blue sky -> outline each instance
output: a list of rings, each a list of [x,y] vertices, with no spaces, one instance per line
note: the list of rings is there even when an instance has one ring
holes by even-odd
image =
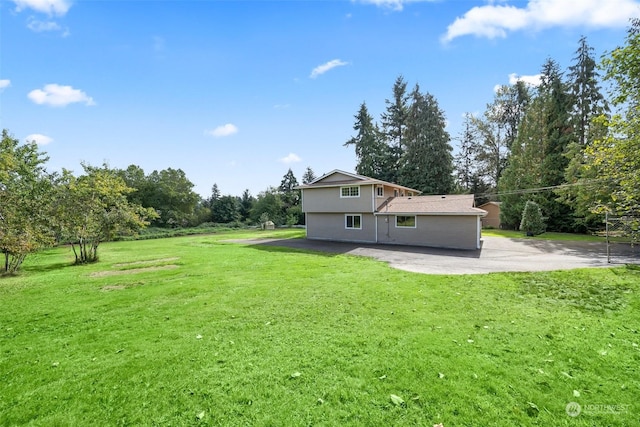
[[[480,113],[493,98],[495,85],[508,84],[516,76],[534,81],[545,59],[554,58],[564,69],[570,64],[582,34],[598,55],[623,44],[629,18],[640,16],[640,0],[560,0],[476,1],[458,0],[208,1],[0,0],[0,125],[21,140],[35,139],[50,158],[47,169],[81,171],[80,161],[122,169],[134,163],[148,172],[169,168],[183,169],[199,194],[206,197],[216,182],[223,194],[240,195],[245,188],[255,194],[279,183],[290,166],[299,180],[308,165],[319,175],[337,169],[353,171],[357,162],[352,148],[342,146],[353,134],[354,115],[364,101],[377,121],[398,75],[436,97],[448,120],[448,131],[454,139],[460,134],[463,113]]]

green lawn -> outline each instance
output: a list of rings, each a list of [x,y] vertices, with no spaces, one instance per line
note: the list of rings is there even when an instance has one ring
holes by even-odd
[[[553,232],[546,232],[542,234],[530,237],[526,236],[524,232],[514,230],[484,229],[482,229],[482,236],[500,237],[541,240],[566,241],[606,242],[606,241],[604,236],[600,236],[588,234],[565,233]]]
[[[28,258],[21,276],[0,279],[0,425],[75,426],[153,425],[270,426],[446,426],[630,426],[640,422],[640,271],[625,267],[541,273],[513,273],[464,276],[421,275],[390,269],[386,264],[365,258],[229,243],[225,239],[262,236],[301,237],[302,231],[246,232],[105,244],[100,247],[100,263],[73,267],[70,248],[53,249]],[[569,402],[579,402],[583,412],[573,418],[564,410]]]

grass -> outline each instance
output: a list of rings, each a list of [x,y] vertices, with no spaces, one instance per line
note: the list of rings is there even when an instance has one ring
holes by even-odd
[[[526,236],[524,232],[515,230],[487,229],[482,229],[482,236],[501,237],[524,239],[544,240],[561,241],[573,241],[596,242],[606,242],[605,237],[596,235],[588,234],[565,233],[555,232],[548,232],[535,236]]]
[[[639,343],[640,271],[630,268],[596,269],[539,273],[512,273],[466,276],[422,275],[390,269],[386,264],[362,257],[307,252],[270,246],[227,243],[228,239],[251,237],[301,237],[298,229],[272,232],[241,232],[106,244],[100,247],[101,262],[86,266],[71,266],[73,258],[68,248],[53,249],[27,259],[22,276],[0,279],[0,425],[62,426],[87,425],[363,426],[372,425],[427,426],[551,425],[555,426],[636,425],[640,411]],[[564,409],[569,402],[582,404],[582,414],[570,418]]]

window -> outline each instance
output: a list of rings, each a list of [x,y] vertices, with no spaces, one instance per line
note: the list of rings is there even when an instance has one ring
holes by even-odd
[[[416,228],[416,217],[414,216],[396,216],[396,227],[403,228]]]
[[[360,195],[360,187],[358,186],[351,186],[347,187],[341,187],[341,198],[355,197],[359,197]]]
[[[384,187],[382,186],[377,186],[376,189],[376,196],[379,197],[384,197]]]
[[[399,193],[399,190],[398,189],[394,189],[394,197],[398,197]]]
[[[345,216],[345,228],[348,229],[362,229],[362,225],[361,216],[360,214],[354,215],[348,214],[346,215]]]

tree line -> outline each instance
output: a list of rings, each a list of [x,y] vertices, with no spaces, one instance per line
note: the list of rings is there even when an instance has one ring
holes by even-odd
[[[233,226],[257,224],[272,221],[279,225],[304,224],[297,179],[289,168],[279,187],[270,187],[253,198],[248,189],[239,197],[221,194],[216,183],[212,188],[212,195],[205,200],[193,191],[193,184],[182,170],[169,168],[147,174],[139,166],[131,165],[125,169],[110,168],[107,164],[98,167],[82,163],[83,173],[77,176],[64,168],[61,173],[47,171],[45,165],[48,160],[46,153],[40,152],[35,141],[22,144],[5,129],[0,144],[0,251],[3,257],[0,273],[14,273],[19,269],[27,255],[42,248],[64,243],[70,244],[77,264],[98,261],[98,248],[101,242],[136,233],[148,226],[164,228],[191,227],[224,223]],[[316,178],[310,166],[303,176],[303,182],[309,182]]]
[[[402,75],[397,78],[379,122],[374,121],[364,101],[358,109],[353,128],[356,134],[344,144],[355,149],[358,173],[418,189],[424,194],[475,193],[477,206],[489,200],[501,202],[501,223],[508,228],[519,228],[526,202],[538,204],[549,231],[580,232],[603,226],[603,213],[637,214],[640,209],[640,148],[639,132],[640,78],[640,20],[632,20],[624,44],[603,56],[599,64],[585,36],[580,39],[571,64],[565,71],[551,57],[542,64],[539,84],[534,86],[521,81],[497,88],[493,100],[481,115],[466,114],[461,132],[457,137],[459,151],[452,156],[451,137],[446,131],[445,117],[435,98],[416,85],[410,93]],[[610,88],[607,97],[601,87],[604,82]]]

